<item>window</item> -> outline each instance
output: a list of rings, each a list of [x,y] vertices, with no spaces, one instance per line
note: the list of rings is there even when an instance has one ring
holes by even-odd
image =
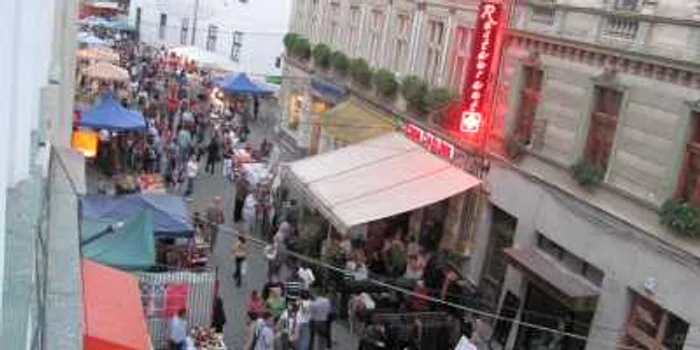
[[[594,104],[588,133],[588,137],[584,154],[584,160],[592,165],[606,170],[611,152],[616,130],[618,115],[622,100],[622,93],[612,88],[597,86],[594,91]]]
[[[335,2],[331,3],[330,12],[330,25],[328,33],[328,43],[332,45],[340,45],[337,40],[341,40],[340,31],[340,3]]]
[[[555,12],[554,8],[550,7],[544,7],[536,6],[532,8],[531,17],[531,21],[533,22],[550,26],[554,24]]]
[[[431,20],[428,24],[428,32],[427,30],[428,37],[423,76],[428,83],[433,85],[438,83],[442,52],[442,47],[444,32],[444,26],[443,22]]]
[[[411,21],[410,17],[405,14],[399,14],[396,18],[396,35],[394,43],[394,49],[393,58],[391,66],[394,71],[401,72],[407,55],[409,42]]]
[[[469,28],[462,26],[456,27],[456,32],[453,51],[453,61],[450,73],[450,84],[448,85],[459,91],[463,90],[462,89],[464,77],[466,73],[466,66],[469,54]]]
[[[616,10],[627,11],[636,11],[638,7],[639,1],[640,0],[616,0],[615,3],[615,8]]]
[[[348,55],[352,57],[356,56],[357,46],[360,35],[359,31],[360,29],[360,19],[361,15],[360,8],[356,6],[350,7],[350,18],[347,48]]]
[[[295,20],[296,32],[301,33],[305,33],[304,29],[305,19],[305,2],[302,0],[297,0],[295,5],[296,11],[296,18]]]
[[[584,260],[573,254],[542,234],[537,233],[537,248],[544,253],[558,261],[568,270],[584,278],[595,285],[601,287],[604,276],[603,271],[590,264]]]
[[[630,306],[629,313],[623,340],[624,345],[634,347],[641,349],[656,350],[679,350],[683,349],[689,326],[688,323],[664,309],[650,300],[636,293],[632,292],[632,302]]]
[[[137,7],[135,15],[135,28],[137,33],[139,33],[141,24],[142,11],[141,7]]]
[[[189,19],[187,18],[183,18],[182,20],[180,38],[180,44],[183,45],[187,45],[188,34],[189,28]]]
[[[237,62],[240,60],[240,56],[243,38],[243,32],[238,31],[234,31],[233,33],[233,37],[230,55],[230,59],[233,61]]]
[[[373,10],[371,14],[369,26],[369,49],[367,59],[371,64],[376,64],[381,57],[379,57],[383,27],[384,25],[384,15],[382,11],[377,10]]]
[[[312,0],[311,7],[311,18],[309,32],[309,37],[312,42],[316,40],[317,36],[317,31],[319,19],[318,8],[318,0]]]
[[[529,66],[524,66],[523,71],[523,83],[520,94],[520,100],[518,110],[518,115],[516,129],[514,133],[518,141],[526,145],[530,144],[532,140],[533,124],[534,124],[537,108],[540,100],[543,80],[543,71],[539,67]]]
[[[692,119],[694,124],[693,133],[689,141],[686,146],[684,165],[680,175],[677,197],[690,202],[696,205],[700,205],[700,118],[700,112],[694,112]]]
[[[158,31],[158,38],[161,40],[165,40],[165,37],[167,25],[167,15],[163,13],[161,13]]]
[[[211,51],[215,51],[216,49],[216,44],[218,31],[218,27],[214,25],[209,25],[207,33],[206,50]]]

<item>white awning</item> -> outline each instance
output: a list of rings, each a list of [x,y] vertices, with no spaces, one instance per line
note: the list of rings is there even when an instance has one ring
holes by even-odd
[[[391,133],[334,151],[290,163],[284,168],[284,177],[305,194],[333,223],[339,231],[346,232],[354,226],[389,217],[429,205],[463,192],[479,184],[478,179],[444,161],[398,133]]]

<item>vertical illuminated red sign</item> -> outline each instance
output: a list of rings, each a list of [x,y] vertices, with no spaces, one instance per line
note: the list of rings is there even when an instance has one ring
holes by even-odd
[[[506,14],[505,0],[483,0],[478,9],[476,25],[473,32],[472,44],[463,93],[463,108],[460,125],[460,131],[466,133],[477,133],[488,121],[490,110],[491,97],[493,93],[492,78],[497,72],[500,53],[500,37],[505,26]]]

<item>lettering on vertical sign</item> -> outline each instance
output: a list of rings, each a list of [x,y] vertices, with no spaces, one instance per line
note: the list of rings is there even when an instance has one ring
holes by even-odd
[[[404,133],[407,137],[415,142],[420,144],[425,148],[431,152],[447,159],[453,159],[455,155],[455,148],[452,144],[421,128],[414,124],[408,123],[403,126]]]
[[[489,103],[490,86],[490,80],[493,69],[497,64],[498,60],[496,56],[501,54],[496,46],[503,26],[505,5],[502,1],[486,0],[480,3],[476,26],[474,30],[472,46],[463,94],[464,104],[464,109],[461,116],[460,131],[467,133],[477,133],[480,129],[481,125],[484,120],[485,104]]]

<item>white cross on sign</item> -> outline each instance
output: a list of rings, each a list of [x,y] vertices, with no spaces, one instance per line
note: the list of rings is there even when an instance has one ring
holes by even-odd
[[[462,132],[471,133],[475,133],[479,131],[481,121],[482,117],[481,113],[477,112],[473,112],[465,111],[462,115],[461,123],[460,128]]]

